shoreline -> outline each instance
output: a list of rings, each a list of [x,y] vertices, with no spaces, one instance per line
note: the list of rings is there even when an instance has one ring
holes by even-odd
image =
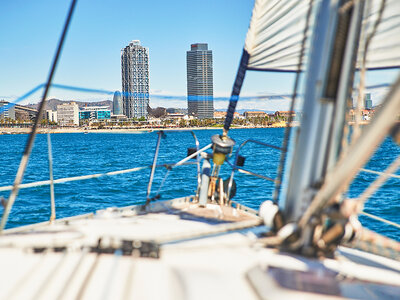
[[[224,128],[222,127],[186,127],[178,128],[180,127],[158,128],[126,128],[104,129],[85,129],[81,127],[57,128],[38,128],[37,134],[44,134],[49,133],[53,134],[62,133],[147,133],[159,131],[180,131],[203,130],[221,130]],[[0,129],[0,135],[27,134],[31,133],[31,128],[8,128],[4,127]],[[249,126],[231,127],[232,130],[239,129],[247,129],[270,128],[283,128],[287,126],[281,123],[277,123],[271,126]],[[292,127],[297,125],[296,123]]]
[[[151,127],[145,128],[141,127],[133,128],[112,128],[102,129],[92,128],[86,129],[82,127],[74,127],[52,128],[47,128],[41,127],[37,129],[37,134],[44,134],[48,133],[52,134],[65,133],[123,133],[127,134],[132,133],[140,134],[143,133],[147,133],[159,131],[180,131],[203,130],[221,130],[224,128],[222,127],[169,127],[165,128]],[[31,134],[31,127],[24,128],[4,127],[0,127],[0,135]],[[278,122],[280,123],[275,123],[269,126],[257,126],[253,125],[245,126],[235,126],[230,128],[230,130],[243,129],[275,128],[286,128],[286,122]],[[295,127],[299,126],[299,122],[294,121],[290,127]],[[360,124],[361,126],[369,124],[369,121],[362,121]],[[354,122],[352,121],[347,123],[349,126],[353,126]]]

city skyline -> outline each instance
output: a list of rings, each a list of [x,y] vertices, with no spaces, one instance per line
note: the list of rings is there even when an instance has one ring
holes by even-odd
[[[150,70],[151,77],[150,106],[186,107],[186,64],[185,55],[188,45],[194,41],[205,41],[213,51],[214,68],[214,104],[217,109],[226,109],[240,58],[252,10],[253,1],[205,0],[201,3],[181,1],[172,1],[167,3],[163,1],[137,2],[119,0],[115,2],[107,1],[95,6],[88,1],[79,1],[71,25],[53,82],[59,84],[111,91],[121,90],[120,51],[132,39],[140,39],[150,50],[151,61]],[[1,4],[0,15],[0,24],[5,29],[0,37],[0,58],[2,66],[0,77],[0,99],[12,101],[45,81],[70,1],[37,0],[20,5],[18,1],[8,1]],[[291,94],[294,75],[262,72],[247,72],[241,95],[248,98],[239,102],[238,108],[256,108],[274,110],[280,110],[290,102],[288,98],[268,100],[259,100],[258,96],[268,94]],[[51,88],[48,98],[71,99],[86,101],[106,99],[101,95]],[[395,71],[377,71],[367,78],[367,85],[378,84],[393,79]],[[41,97],[41,88],[23,103],[36,103]],[[383,91],[372,92],[372,101],[380,101]],[[131,14],[138,11],[145,11],[149,14],[137,14],[132,19]],[[192,13],[182,14],[182,6]],[[225,100],[215,101],[219,97]],[[112,92],[107,98],[112,99]]]

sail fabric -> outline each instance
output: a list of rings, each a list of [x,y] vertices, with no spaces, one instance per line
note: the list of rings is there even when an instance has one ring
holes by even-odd
[[[245,43],[245,50],[249,55],[249,59],[247,69],[254,70],[289,72],[297,72],[307,18],[308,10],[312,9],[313,15],[321,1],[314,0],[310,9],[310,0],[255,0],[252,16]],[[363,29],[366,37],[372,32],[379,14],[380,4],[384,1],[385,6],[381,20],[368,48],[366,63],[366,69],[378,69],[400,67],[400,0],[367,0],[365,4],[365,11],[363,19]],[[310,44],[310,38],[313,27],[314,16],[311,16],[306,34],[307,40],[304,50],[302,68],[304,69],[307,64]],[[357,58],[357,68],[361,68],[364,48],[361,42]]]
[[[372,39],[368,48],[367,54],[366,65],[366,69],[382,69],[387,68],[400,67],[400,0],[385,0],[382,18]],[[370,0],[365,5],[365,14],[363,20],[363,28],[364,32],[361,34],[365,37],[369,35],[373,32],[375,24],[378,18],[381,5],[383,0]],[[362,60],[364,52],[364,47],[361,46],[358,55],[357,67],[362,68]]]
[[[306,18],[310,3],[310,0],[288,0],[284,1],[278,0],[255,0],[255,3],[251,20],[245,43],[245,49],[249,55],[248,69],[261,70],[270,70],[286,72],[293,72],[297,71],[306,22]],[[305,59],[308,52],[306,48],[304,53]],[[311,29],[306,33],[311,34]]]

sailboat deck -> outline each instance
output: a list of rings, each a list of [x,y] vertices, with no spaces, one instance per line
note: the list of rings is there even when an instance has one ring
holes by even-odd
[[[328,299],[336,299],[349,296],[354,286],[350,281],[337,281],[332,274],[373,282],[376,288],[387,282],[395,286],[384,285],[386,294],[399,295],[400,263],[386,259],[375,261],[375,265],[356,265],[347,258],[356,255],[360,263],[362,255],[351,249],[345,250],[339,259],[311,260],[283,253],[257,245],[257,236],[266,231],[258,216],[244,209],[230,207],[222,208],[214,203],[201,208],[187,197],[152,204],[145,210],[140,206],[106,209],[90,215],[59,220],[53,224],[43,224],[8,230],[0,239],[0,280],[3,284],[0,290],[0,299],[266,299],[321,299],[321,295]],[[317,294],[303,286],[311,286],[309,282],[302,282],[301,278],[314,278],[315,274],[322,274],[332,288]],[[370,286],[360,282],[364,288],[356,294],[362,298],[373,290]],[[294,283],[295,287],[288,285],[288,281]],[[363,258],[371,262],[371,257]]]

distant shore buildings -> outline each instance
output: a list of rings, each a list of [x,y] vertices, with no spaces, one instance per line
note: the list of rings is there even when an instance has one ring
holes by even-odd
[[[14,105],[10,105],[9,102],[1,100],[0,103],[0,119],[15,119],[15,107]]]
[[[80,109],[79,114],[79,119],[82,120],[92,120],[90,121],[97,120],[104,120],[111,119],[111,111],[109,107],[107,106],[87,106],[89,107],[84,107]]]
[[[4,100],[0,100],[0,120],[16,120],[29,122],[35,119],[37,115],[37,110],[33,108],[27,106],[16,104],[14,104]]]
[[[225,118],[227,114],[227,112],[225,111],[214,111],[214,116],[213,114],[214,119],[225,119]],[[237,112],[234,113],[234,118],[240,118],[240,114]]]
[[[113,114],[116,115],[122,115],[123,113],[123,103],[121,93],[118,91],[117,90],[114,94],[113,99]]]
[[[208,43],[197,43],[191,45],[191,50],[187,52],[187,90],[188,114],[200,118],[213,118],[214,111],[213,102],[213,66],[212,51],[208,49]]]
[[[148,115],[147,108],[149,104],[149,49],[140,45],[140,40],[134,40],[127,46],[121,50],[121,60],[122,84],[123,114],[129,118],[140,118],[145,116],[146,120]]]
[[[48,120],[50,122],[57,123],[58,121],[58,115],[57,111],[49,110],[45,110],[44,113],[43,119]]]
[[[365,103],[364,104],[364,108],[368,110],[372,109],[372,102],[371,95],[370,93],[366,93],[364,99]]]
[[[74,102],[69,102],[71,103],[65,103],[58,105],[57,106],[57,115],[58,125],[63,126],[78,126],[79,124],[79,109],[78,105]]]

